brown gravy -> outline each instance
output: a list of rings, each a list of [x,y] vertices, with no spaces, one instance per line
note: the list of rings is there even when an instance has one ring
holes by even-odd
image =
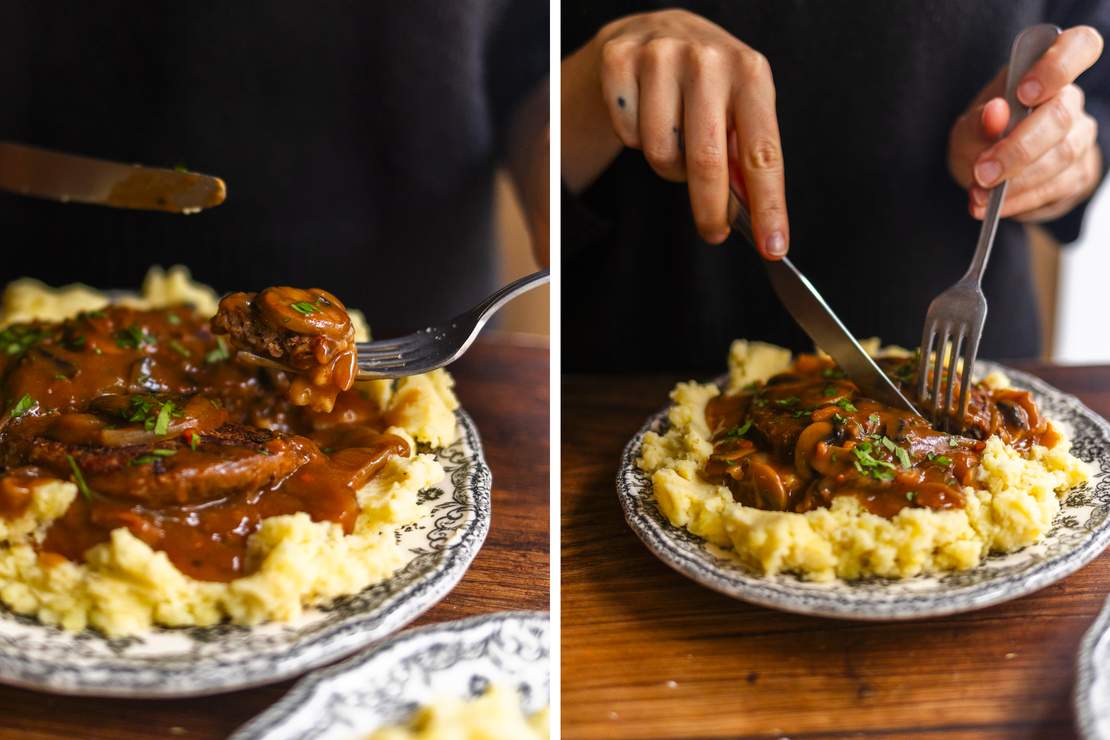
[[[27,509],[34,484],[49,478],[73,479],[83,489],[63,516],[48,529],[39,562],[81,561],[87,548],[107,540],[112,530],[121,526],[166,556],[183,572],[202,581],[227,581],[250,573],[258,565],[248,561],[246,542],[264,518],[304,511],[315,521],[332,521],[350,533],[359,513],[355,492],[393,456],[410,454],[407,441],[384,433],[375,406],[353,389],[336,390],[336,404],[325,412],[298,405],[283,396],[280,373],[236,364],[229,348],[190,307],[143,310],[115,306],[64,321],[13,325],[0,332],[0,384],[5,412],[0,422],[0,517],[13,518]],[[260,482],[242,467],[263,468],[280,456],[281,466]],[[158,486],[170,481],[184,493],[175,498]]]
[[[987,437],[997,433],[1004,442],[1022,450],[1034,444],[1055,445],[1056,433],[1038,411],[1029,392],[1014,389],[992,390],[978,383],[971,389],[967,425],[963,437],[937,431],[924,418],[862,397],[858,388],[827,358],[801,354],[792,369],[730,396],[718,396],[708,403],[704,417],[713,433],[714,451],[700,474],[708,481],[728,486],[738,502],[761,509],[800,512],[831,506],[834,496],[854,495],[867,511],[890,518],[906,507],[925,507],[937,510],[960,508],[965,504],[961,487],[972,484]],[[882,359],[883,368],[896,382],[912,388],[916,359]]]

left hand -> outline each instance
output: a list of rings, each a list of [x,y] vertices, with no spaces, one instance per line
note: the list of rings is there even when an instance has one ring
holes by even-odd
[[[1088,198],[1098,186],[1102,164],[1101,151],[1096,145],[1098,129],[1096,120],[1084,110],[1084,93],[1073,81],[1098,60],[1103,48],[1102,36],[1090,26],[1078,26],[1064,31],[1019,83],[1017,98],[1034,110],[1003,139],[997,140],[1009,122],[1010,110],[1004,98],[1005,68],[983,89],[965,113],[955,123],[949,136],[948,165],[953,178],[969,192],[969,212],[977,219],[983,219],[990,189],[1004,181],[1010,181],[1000,215],[1024,222],[1051,221],[1063,215]]]

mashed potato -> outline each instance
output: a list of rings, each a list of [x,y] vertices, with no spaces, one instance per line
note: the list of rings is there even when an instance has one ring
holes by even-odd
[[[1036,446],[1025,457],[993,436],[987,442],[975,487],[965,487],[965,508],[941,511],[924,508],[906,508],[890,519],[869,513],[851,496],[836,497],[831,508],[799,513],[760,510],[735,502],[728,487],[707,483],[697,473],[713,450],[704,414],[707,402],[721,392],[715,384],[681,383],[670,393],[674,403],[667,414],[671,426],[665,434],[646,433],[638,466],[651,476],[657,505],[670,522],[718,546],[731,549],[744,563],[768,575],[791,571],[813,580],[854,579],[870,576],[901,578],[927,573],[974,568],[989,552],[1007,553],[1039,541],[1060,509],[1060,499],[1069,489],[1083,483],[1090,476],[1086,464],[1069,454],[1069,442],[1064,438],[1052,449]],[[773,345],[736,340],[729,356],[729,392],[787,369],[792,359],[789,352]],[[1005,387],[1009,381],[998,373],[985,380],[991,387]],[[872,342],[870,352],[878,352],[878,342]]]
[[[369,736],[369,740],[546,740],[549,736],[548,710],[544,709],[530,717],[525,716],[516,693],[510,689],[494,684],[482,696],[472,701],[445,699],[420,709],[409,723],[403,726],[379,729]]]
[[[0,519],[0,600],[14,611],[75,632],[91,626],[112,637],[139,634],[155,626],[206,626],[226,620],[245,625],[296,618],[307,607],[360,591],[391,576],[408,558],[395,537],[399,529],[420,519],[424,512],[417,493],[442,479],[444,471],[432,455],[411,453],[407,458],[394,457],[357,495],[361,512],[350,535],[333,522],[314,522],[304,513],[268,518],[249,540],[248,559],[257,566],[250,575],[225,583],[194,580],[180,572],[162,552],[153,550],[124,527],[112,531],[109,541],[88,549],[84,564],[36,552],[49,524],[64,513],[78,492],[73,482],[52,481],[36,486],[29,509],[16,519]],[[391,433],[407,440],[412,451],[417,440],[435,447],[451,444],[458,435],[453,411],[458,407],[449,374],[441,370],[399,381],[375,381],[358,385],[382,408]],[[94,310],[107,304],[107,296],[79,284],[54,290],[36,281],[25,279],[12,282],[3,293],[0,326],[33,319],[61,320],[83,310]],[[141,294],[122,300],[141,309],[188,303],[207,315],[216,313],[217,295],[210,289],[192,282],[185,268],[175,267],[166,272],[156,268],[147,275]],[[363,321],[355,318],[360,335],[369,336]]]

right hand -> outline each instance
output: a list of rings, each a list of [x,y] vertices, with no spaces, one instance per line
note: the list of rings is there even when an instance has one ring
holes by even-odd
[[[680,10],[668,10],[624,17],[605,26],[589,43],[562,62],[563,175],[571,190],[584,189],[608,166],[623,146],[641,149],[652,168],[667,181],[687,181],[694,221],[701,236],[709,243],[720,243],[728,237],[729,158],[738,165],[738,187],[748,204],[758,250],[768,259],[780,259],[788,250],[789,234],[785,195],[783,157],[775,107],[775,90],[767,58],[702,17]]]

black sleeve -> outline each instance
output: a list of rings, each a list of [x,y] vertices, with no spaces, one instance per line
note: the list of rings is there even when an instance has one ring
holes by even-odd
[[[1086,111],[1096,119],[1098,127],[1097,144],[1102,152],[1102,168],[1099,179],[1104,179],[1110,164],[1110,59],[1105,50],[1100,60],[1076,80],[1086,95]],[[1060,16],[1045,19],[1064,28],[1080,25],[1089,25],[1097,29],[1104,39],[1110,38],[1110,0],[1081,0],[1067,4],[1067,8],[1059,8]],[[1044,225],[1061,244],[1073,243],[1079,237],[1090,198],[1063,216]]]
[[[549,4],[544,0],[510,0],[499,8],[486,49],[486,90],[491,110],[498,155],[504,157],[506,141],[513,114],[521,100],[544,79],[548,77],[549,55]]]

